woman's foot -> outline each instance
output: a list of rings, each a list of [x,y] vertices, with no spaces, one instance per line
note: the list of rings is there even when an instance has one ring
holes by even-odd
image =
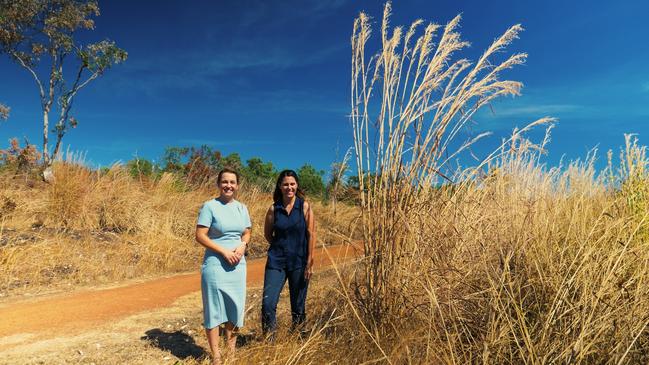
[[[228,363],[234,363],[235,356],[236,352],[236,336],[234,335],[229,339],[227,340],[226,345],[226,353],[225,353],[227,360]]]
[[[230,339],[229,339],[227,344],[229,353],[232,354],[234,354],[236,350],[236,340],[237,340],[236,336],[234,336]]]
[[[211,365],[222,365],[221,357],[220,354],[218,355],[214,355],[212,358],[212,360]]]

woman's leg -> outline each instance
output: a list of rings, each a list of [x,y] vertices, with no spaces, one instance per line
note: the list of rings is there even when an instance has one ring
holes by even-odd
[[[221,365],[221,359],[219,347],[219,326],[209,329],[206,328],[206,335],[208,339],[209,346],[212,353],[213,359],[212,364],[217,365]]]
[[[225,326],[225,331],[226,345],[230,353],[230,355],[234,354],[234,353],[236,349],[236,342],[235,327],[233,323],[229,322],[226,322],[224,328]]]
[[[263,293],[262,302],[262,329],[264,334],[273,333],[276,329],[276,310],[282,288],[286,280],[286,271],[281,269],[266,268],[265,272]]]
[[[306,320],[305,307],[308,285],[308,281],[304,277],[304,268],[289,271],[287,275],[288,277],[292,319],[292,329],[294,329],[303,323]]]

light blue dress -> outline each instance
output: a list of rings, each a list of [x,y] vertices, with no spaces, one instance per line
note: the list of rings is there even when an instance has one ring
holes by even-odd
[[[204,312],[204,327],[210,329],[218,326],[223,323],[230,322],[237,327],[242,327],[244,323],[244,315],[246,284],[246,262],[244,256],[237,265],[231,266],[222,256],[211,250],[206,249],[201,270],[201,279],[202,297]],[[247,228],[252,227],[248,211],[245,205],[235,200],[226,205],[216,198],[204,203],[199,214],[197,225],[209,228],[208,237],[215,243],[226,249],[233,250],[241,244],[241,235]]]

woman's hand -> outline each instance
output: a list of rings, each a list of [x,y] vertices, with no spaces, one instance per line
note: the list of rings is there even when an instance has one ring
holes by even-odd
[[[304,276],[306,280],[310,280],[311,277],[313,273],[313,267],[314,261],[312,256],[309,256],[307,260],[307,262],[304,273]]]
[[[246,243],[241,242],[243,243],[235,249],[234,252],[240,260],[245,254],[246,247]]]
[[[231,265],[234,266],[238,264],[241,258],[234,252],[236,251],[231,251],[225,250],[222,254],[222,255],[226,261],[227,262]]]
[[[213,242],[207,235],[209,229],[210,228],[198,225],[196,231],[196,241],[207,249],[212,251],[222,256],[229,265],[235,266],[240,261],[241,257],[238,257],[233,251],[226,249],[219,245]]]

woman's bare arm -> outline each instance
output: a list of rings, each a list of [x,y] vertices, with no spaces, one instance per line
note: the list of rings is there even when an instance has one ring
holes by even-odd
[[[207,234],[210,228],[198,225],[196,229],[195,237],[197,242],[206,248],[220,255],[231,265],[235,265],[239,262],[240,258],[232,251],[227,250],[212,241]]]
[[[304,202],[304,206],[305,218],[307,226],[308,238],[308,251],[307,264],[305,270],[305,279],[309,280],[313,273],[314,255],[316,239],[315,220],[313,211],[310,204],[308,202]]]
[[[264,236],[266,240],[269,244],[272,244],[273,240],[273,235],[274,213],[274,206],[271,205],[266,214],[264,224]]]
[[[239,258],[240,260],[245,254],[246,248],[250,241],[251,237],[251,228],[246,228],[242,234],[241,237],[241,245],[236,248],[234,252]]]

